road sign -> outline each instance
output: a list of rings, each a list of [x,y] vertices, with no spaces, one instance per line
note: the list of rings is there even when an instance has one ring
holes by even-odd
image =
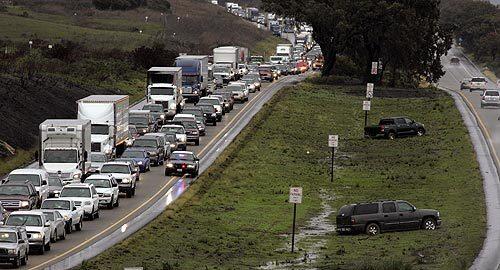
[[[302,200],[302,187],[292,187],[290,188],[289,199],[289,203],[300,204]]]
[[[372,75],[376,75],[378,70],[378,62],[372,62],[371,73]]]
[[[328,142],[328,146],[330,147],[334,147],[334,148],[338,147],[338,135],[329,135]]]
[[[366,98],[370,99],[373,98],[374,84],[372,83],[367,83]]]
[[[371,101],[363,101],[363,110],[366,111],[370,111],[371,107]]]

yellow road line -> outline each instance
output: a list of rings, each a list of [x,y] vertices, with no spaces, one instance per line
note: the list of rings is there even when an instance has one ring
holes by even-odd
[[[127,219],[153,200],[155,198],[162,193],[170,184],[174,180],[178,179],[178,177],[171,177],[167,182],[161,189],[146,201],[132,211],[124,217],[117,221],[101,232],[97,234],[85,241],[61,254],[54,257],[37,266],[30,268],[30,270],[41,269],[45,267],[53,262],[61,259],[67,255],[95,240],[97,238],[108,232]],[[248,106],[256,102],[261,95],[263,95],[265,90],[261,90],[259,94],[252,98],[252,100],[245,105],[222,130],[218,132],[210,142],[200,151],[198,155],[201,155],[228,127],[237,119],[239,115],[243,113]],[[267,88],[269,88],[277,81],[270,84]]]

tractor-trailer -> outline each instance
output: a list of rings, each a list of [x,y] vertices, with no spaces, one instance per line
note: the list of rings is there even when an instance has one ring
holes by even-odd
[[[65,183],[78,183],[88,175],[91,165],[89,156],[91,149],[91,121],[79,119],[49,119],[41,123],[39,127],[40,136],[39,141],[38,161],[40,166],[48,172],[50,178],[59,178]]]
[[[167,118],[172,119],[175,115],[175,114],[180,112],[184,106],[184,99],[182,96],[182,67],[151,67],[147,73],[147,78],[146,101],[163,105]]]
[[[176,58],[175,63],[175,67],[182,67],[182,78],[183,94],[184,98],[190,99],[199,100],[200,96],[205,96],[207,92],[209,78],[208,71],[208,55],[183,55]]]
[[[78,119],[87,120],[91,120],[91,152],[96,152],[103,153],[109,156],[110,158],[121,155],[125,149],[127,140],[130,140],[129,125],[129,95],[92,95],[77,101],[78,109]]]

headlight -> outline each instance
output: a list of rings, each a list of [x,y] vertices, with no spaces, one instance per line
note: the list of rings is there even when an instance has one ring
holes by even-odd
[[[130,183],[131,181],[131,179],[129,178],[124,178],[123,180],[122,178],[122,183]]]
[[[170,147],[173,148],[175,147],[175,144],[170,144]]]
[[[104,153],[107,154],[111,154],[112,153],[112,149],[110,148],[106,148],[108,149],[105,149]]]
[[[130,140],[126,142],[127,146],[130,146],[134,143]]]
[[[216,113],[212,113],[211,115],[212,117],[216,117]]]
[[[198,91],[194,91],[193,94],[197,95],[198,93]]]
[[[68,221],[70,217],[67,215],[65,215],[63,216],[65,221]]]
[[[86,201],[85,200],[84,205],[90,205],[93,204],[89,201]]]
[[[181,141],[184,142],[186,142],[186,136],[182,136],[184,137],[181,137]]]
[[[187,165],[188,168],[195,168],[195,165]]]
[[[231,105],[229,103],[225,103],[224,105],[225,107],[229,107]]]
[[[138,165],[142,165],[143,163],[144,162],[140,161],[139,160]]]
[[[149,152],[150,156],[155,156],[158,154],[155,152]]]
[[[167,163],[166,167],[171,168],[173,168],[175,166],[171,163]]]
[[[40,233],[32,233],[31,236],[32,239],[41,239],[42,238],[42,234]]]
[[[74,180],[79,179],[81,178],[81,173],[76,173],[73,175],[73,179],[76,179]]]
[[[192,131],[193,136],[194,135],[197,135],[198,133],[198,131]]]
[[[147,132],[147,129],[144,129],[142,130],[144,134],[145,133]]]
[[[162,119],[165,119],[165,115],[160,115],[161,120]]]
[[[104,193],[103,196],[104,197],[111,197],[112,195],[108,193]]]
[[[17,250],[15,249],[8,249],[8,254],[17,254]]]
[[[29,206],[30,202],[28,201],[21,201],[21,207],[25,207]]]

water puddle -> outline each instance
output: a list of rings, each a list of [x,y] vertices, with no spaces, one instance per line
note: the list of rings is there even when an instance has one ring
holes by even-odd
[[[266,263],[266,265],[259,267],[259,269],[268,270],[295,269],[317,269],[312,265],[318,260],[320,251],[327,244],[327,236],[335,231],[335,226],[329,219],[330,215],[335,212],[331,207],[329,202],[333,201],[335,197],[329,196],[325,190],[321,190],[320,197],[322,200],[322,211],[317,215],[308,220],[305,226],[299,227],[295,236],[295,241],[296,252],[298,257],[296,259],[284,261],[271,261]],[[278,251],[285,251],[289,252],[291,249],[291,234],[287,234],[282,236],[287,239],[287,243],[285,247],[282,248]]]

